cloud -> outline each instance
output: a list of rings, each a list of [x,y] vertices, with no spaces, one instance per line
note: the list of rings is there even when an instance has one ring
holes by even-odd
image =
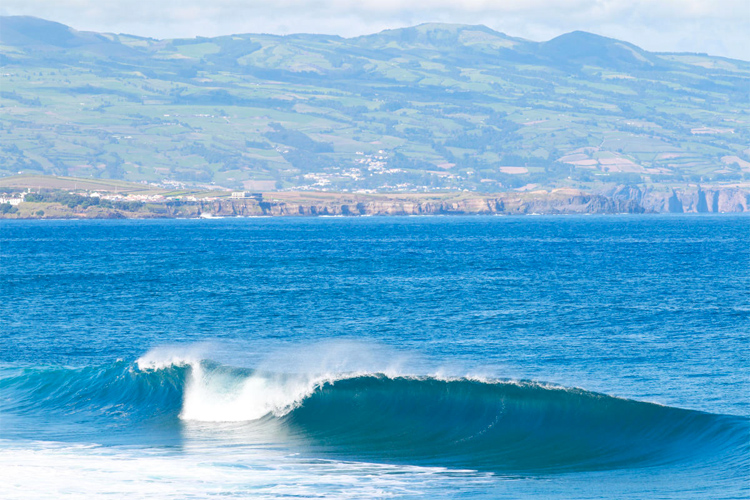
[[[31,15],[61,22],[83,30],[129,33],[160,38],[210,36],[238,33],[324,33],[351,36],[376,32],[385,29],[435,21],[485,25],[511,35],[537,40],[545,40],[572,30],[583,30],[625,40],[650,50],[702,52],[750,60],[750,46],[747,42],[747,27],[750,23],[750,6],[746,0],[725,0],[713,2],[692,0],[463,0],[276,0],[269,2],[238,0],[131,0],[127,2],[118,0],[4,0],[0,13],[4,15]]]

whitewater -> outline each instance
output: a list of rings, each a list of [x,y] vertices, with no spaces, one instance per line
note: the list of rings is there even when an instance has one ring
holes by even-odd
[[[37,221],[0,223],[0,479],[3,498],[593,498],[746,498],[750,490],[749,328],[750,308],[750,221],[745,217],[638,217],[439,218],[153,221]]]

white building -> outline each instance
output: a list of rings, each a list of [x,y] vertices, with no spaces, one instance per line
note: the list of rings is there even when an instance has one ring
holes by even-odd
[[[0,198],[0,204],[10,204],[11,206],[15,206],[19,204],[23,201],[23,198],[22,198],[1,197]]]

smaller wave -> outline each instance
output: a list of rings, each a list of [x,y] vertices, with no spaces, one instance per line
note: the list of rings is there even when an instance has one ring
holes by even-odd
[[[39,367],[3,370],[0,376],[0,411],[25,416],[40,416],[46,414],[86,418],[98,416],[121,420],[140,420],[150,417],[172,415],[181,408],[184,383],[189,376],[190,366],[176,366],[157,372],[139,370],[130,363],[119,361],[103,366],[73,367]]]

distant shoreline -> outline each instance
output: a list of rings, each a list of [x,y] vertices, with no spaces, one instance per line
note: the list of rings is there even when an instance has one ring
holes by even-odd
[[[289,217],[312,216],[346,217],[361,216],[436,216],[459,215],[533,215],[691,213],[750,213],[750,192],[737,188],[650,191],[629,187],[620,187],[607,194],[593,194],[571,189],[561,189],[546,191],[497,193],[492,195],[461,192],[453,193],[398,193],[362,194],[319,192],[280,192],[258,193],[246,198],[209,198],[185,200],[178,198],[167,198],[159,202],[135,202],[126,197],[114,199],[105,195],[89,195],[73,194],[60,191],[43,194],[28,193],[23,203],[17,198],[14,206],[0,204],[0,219],[181,219],[243,217]]]
[[[293,191],[253,192],[186,188],[170,190],[162,186],[107,180],[95,180],[48,176],[18,176],[0,179],[0,219],[113,219],[245,217],[443,215],[510,215],[692,213],[731,213],[750,212],[750,188],[743,186],[702,186],[667,187],[619,185],[595,192],[569,188],[552,188],[527,191],[516,190],[492,193],[480,193],[468,191],[428,192],[367,192]]]
[[[632,216],[636,218],[667,217],[699,218],[704,217],[750,217],[750,212],[690,213],[661,213],[651,212],[643,214],[621,213],[555,213],[541,214],[537,213],[508,215],[504,214],[438,214],[416,215],[355,215],[343,216],[309,215],[287,216],[228,216],[205,218],[207,217],[101,217],[97,218],[83,217],[54,218],[49,217],[12,218],[0,216],[0,224],[8,221],[27,222],[36,221],[49,222],[92,221],[171,221],[204,221],[237,220],[286,219],[366,219],[370,218],[383,219],[412,218],[434,219],[443,218],[459,218],[457,217],[484,219],[499,218],[523,218],[546,217],[562,218],[575,217],[625,217]]]

